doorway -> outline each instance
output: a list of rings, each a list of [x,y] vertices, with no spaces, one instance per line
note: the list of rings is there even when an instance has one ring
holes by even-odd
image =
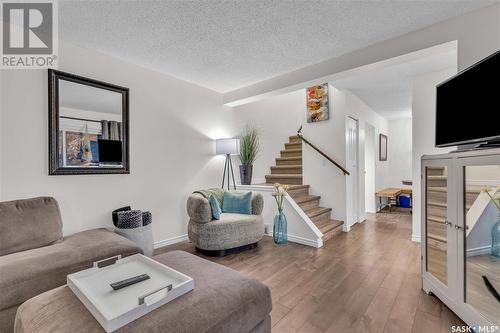
[[[375,178],[376,148],[376,140],[375,127],[365,122],[365,136],[364,157],[365,167],[364,165],[365,191],[365,211],[368,213],[376,213],[375,188]]]
[[[358,187],[359,183],[358,164],[358,130],[359,128],[357,119],[347,116],[346,133],[346,150],[347,154],[346,158],[347,164],[347,168],[350,174],[347,178],[347,216],[346,223],[344,225],[344,231],[349,231],[351,226],[359,221],[359,194]]]

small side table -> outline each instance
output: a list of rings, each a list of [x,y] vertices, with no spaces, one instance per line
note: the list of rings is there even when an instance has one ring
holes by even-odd
[[[382,190],[375,193],[375,194],[379,199],[379,211],[380,213],[385,206],[389,206],[389,211],[390,213],[392,209],[392,205],[397,206],[397,202],[398,196],[402,193],[402,189],[400,188],[386,188]],[[382,199],[383,198],[387,198],[387,204],[383,204]]]

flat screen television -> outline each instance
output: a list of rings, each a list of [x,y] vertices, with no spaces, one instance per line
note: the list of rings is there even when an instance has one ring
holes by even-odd
[[[442,147],[500,141],[500,50],[438,85],[436,89],[436,132],[435,143],[437,147]]]
[[[120,164],[122,163],[122,141],[118,140],[113,140],[99,139],[98,141],[99,163]]]

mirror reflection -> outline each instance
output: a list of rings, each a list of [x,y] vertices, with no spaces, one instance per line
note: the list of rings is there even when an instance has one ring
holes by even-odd
[[[466,272],[465,287],[465,301],[494,323],[500,326],[500,300],[498,296],[500,290],[500,165],[476,165],[465,167],[465,199],[466,235],[465,239],[466,251],[465,268]]]
[[[98,166],[117,167],[123,167],[122,152],[123,131],[122,126],[122,94],[112,91],[63,80],[59,80],[59,166],[66,167],[94,167]]]

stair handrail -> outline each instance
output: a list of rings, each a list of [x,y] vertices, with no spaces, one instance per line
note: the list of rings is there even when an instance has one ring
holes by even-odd
[[[302,130],[302,125],[301,125],[297,132],[297,136],[303,141],[310,146],[321,155],[324,157],[342,171],[345,176],[350,175],[350,173],[343,167],[337,162],[327,155],[308,140],[307,139],[303,137]]]

